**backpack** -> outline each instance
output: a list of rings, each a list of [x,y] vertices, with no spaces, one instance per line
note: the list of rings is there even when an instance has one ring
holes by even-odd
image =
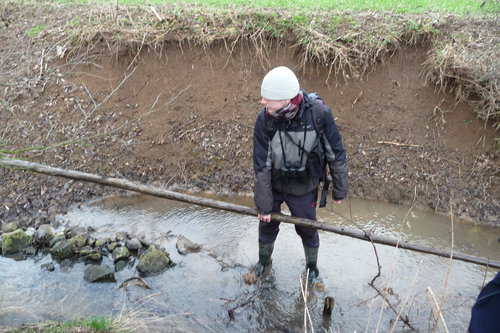
[[[323,152],[325,152],[325,148],[324,143],[322,139],[324,128],[324,112],[325,112],[323,99],[316,93],[313,92],[308,94],[310,106],[306,106],[311,108],[312,113],[312,119],[313,125],[322,145]],[[327,165],[326,156],[324,155],[321,164],[321,174],[320,181],[323,185],[319,207],[325,207],[328,193],[329,183],[330,183],[327,176]],[[272,139],[277,131],[277,127],[275,124],[275,120],[271,117],[267,117],[266,122],[267,130],[269,138]]]

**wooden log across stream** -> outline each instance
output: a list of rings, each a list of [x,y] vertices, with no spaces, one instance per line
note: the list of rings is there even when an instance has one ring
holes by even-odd
[[[21,160],[1,158],[0,165],[18,168],[35,172],[72,179],[91,182],[128,190],[153,196],[163,198],[194,204],[207,207],[229,211],[257,217],[257,211],[253,208],[210,199],[193,196],[159,188],[129,181],[125,179],[114,178],[76,171],[57,168],[31,162]],[[352,230],[339,226],[316,221],[279,214],[272,214],[272,218],[287,223],[303,226],[316,228],[317,229],[371,242],[395,247],[408,250],[420,252],[472,263],[498,269],[500,269],[500,261],[453,252],[437,248],[426,246],[369,233],[361,230]]]

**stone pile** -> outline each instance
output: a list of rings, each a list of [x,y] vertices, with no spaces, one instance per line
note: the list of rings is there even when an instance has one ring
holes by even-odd
[[[68,229],[63,232],[55,233],[53,228],[49,224],[40,225],[37,229],[29,228],[25,231],[17,226],[15,222],[3,224],[0,237],[0,255],[20,260],[36,255],[41,250],[43,254],[49,252],[56,263],[45,264],[40,268],[54,271],[57,262],[62,267],[70,266],[77,261],[83,261],[87,266],[84,275],[84,279],[90,282],[116,282],[115,273],[127,267],[132,267],[138,261],[136,268],[142,277],[158,274],[175,264],[170,259],[168,253],[151,244],[133,237],[123,232],[119,232],[114,238],[102,239],[94,239],[85,228],[78,228]],[[108,265],[104,262],[113,262]]]

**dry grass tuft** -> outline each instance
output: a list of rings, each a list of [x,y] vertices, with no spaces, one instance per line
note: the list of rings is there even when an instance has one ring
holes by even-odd
[[[495,129],[500,129],[500,101],[499,97],[500,57],[500,29],[493,19],[489,20],[475,18],[471,18],[472,21],[459,20],[448,22],[449,26],[442,32],[446,34],[435,41],[426,64],[426,78],[444,91],[450,91],[454,93],[459,101],[465,101],[476,105],[475,111],[480,118],[493,121]]]

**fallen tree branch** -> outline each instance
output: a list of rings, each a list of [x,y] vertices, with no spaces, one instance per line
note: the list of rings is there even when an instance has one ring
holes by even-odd
[[[114,178],[76,171],[57,168],[27,161],[4,158],[0,158],[0,165],[6,167],[12,167],[45,174],[96,183],[128,190],[163,198],[185,202],[207,207],[229,211],[252,216],[257,216],[257,211],[253,208],[205,198],[197,197],[134,182],[124,179]],[[396,247],[413,251],[436,255],[447,258],[451,258],[451,253],[445,250],[421,245],[404,241],[402,242],[398,240],[361,231],[347,229],[343,227],[316,221],[281,214],[273,213],[272,218],[276,220],[301,226],[311,227],[316,229],[335,233],[366,241]],[[500,261],[458,253],[453,253],[452,259],[463,261],[498,269],[500,266]]]

